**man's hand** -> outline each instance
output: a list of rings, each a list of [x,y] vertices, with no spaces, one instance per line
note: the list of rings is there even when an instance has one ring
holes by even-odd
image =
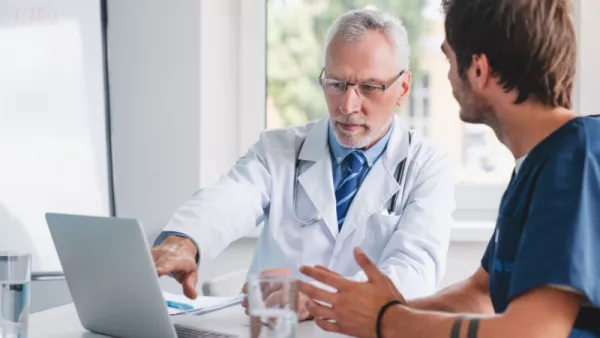
[[[321,303],[331,304],[331,306],[322,305],[313,301],[308,303],[308,310],[315,318],[317,325],[326,331],[336,332],[359,337],[376,337],[376,322],[379,311],[386,303],[392,300],[398,300],[405,304],[404,298],[388,277],[379,271],[376,265],[369,260],[362,250],[356,248],[354,252],[357,263],[365,272],[368,278],[368,282],[356,282],[345,279],[341,276],[323,267],[303,267],[299,270],[307,276],[336,289],[337,293],[328,292],[309,283],[301,283],[300,291],[310,298]]]
[[[198,279],[198,269],[196,259],[197,253],[197,249],[195,245],[190,239],[172,235],[165,238],[162,243],[151,250],[152,255],[159,277],[171,273],[176,280],[183,285],[184,294],[189,298],[194,300],[197,296],[196,287]]]
[[[282,303],[285,297],[280,287],[275,286],[272,288],[266,288],[262,290],[263,295],[262,296],[266,307],[272,307],[275,305]],[[307,320],[312,318],[306,307],[311,300],[305,295],[300,292],[298,299],[298,317],[299,321]],[[292,270],[285,268],[277,268],[263,271],[260,276],[292,276]],[[246,296],[241,304],[244,309],[246,314],[249,315],[248,304],[248,300]],[[247,284],[243,286],[242,292],[247,296],[248,293]]]

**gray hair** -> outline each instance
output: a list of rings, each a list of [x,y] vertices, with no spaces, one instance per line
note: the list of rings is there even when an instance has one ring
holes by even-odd
[[[350,11],[337,18],[329,28],[326,34],[323,55],[323,64],[325,61],[328,47],[334,38],[340,38],[348,42],[354,42],[358,41],[367,33],[371,31],[377,31],[383,33],[392,44],[394,48],[400,69],[408,70],[409,66],[410,53],[410,49],[407,32],[401,20],[388,13],[378,10],[364,8]]]

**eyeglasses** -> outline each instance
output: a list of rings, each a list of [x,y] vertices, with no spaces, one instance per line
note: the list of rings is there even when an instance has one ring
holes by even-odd
[[[397,81],[405,72],[403,69],[400,73],[387,83],[381,84],[369,82],[352,83],[341,79],[329,78],[326,75],[324,67],[319,77],[319,82],[326,94],[331,95],[340,95],[346,92],[349,86],[356,86],[359,96],[370,99],[374,99],[379,97]]]

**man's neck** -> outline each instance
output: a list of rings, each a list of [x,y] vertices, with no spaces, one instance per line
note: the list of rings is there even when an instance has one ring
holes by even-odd
[[[495,132],[498,138],[512,153],[515,158],[520,158],[528,153],[542,141],[566,123],[574,118],[578,116],[574,111],[563,108],[549,108],[533,103],[526,102],[520,105],[512,105],[503,111],[499,111],[496,121],[490,121],[490,125]]]

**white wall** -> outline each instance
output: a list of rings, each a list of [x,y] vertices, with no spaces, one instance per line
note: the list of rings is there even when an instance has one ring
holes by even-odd
[[[202,51],[199,60],[201,79],[200,93],[201,97],[200,109],[196,112],[200,117],[200,184],[204,186],[215,182],[235,161],[239,155],[239,130],[241,125],[238,119],[239,103],[238,99],[239,95],[239,41],[238,37],[239,25],[239,0],[201,0],[200,5],[200,47]]]
[[[154,238],[180,205],[202,186],[216,181],[235,161],[240,152],[237,132],[223,132],[238,130],[238,62],[239,0],[210,1],[180,0],[166,2],[161,0],[139,0],[109,1],[108,38],[116,212],[119,217],[131,217],[142,220],[149,238]]]
[[[578,23],[579,42],[580,46],[578,74],[579,82],[576,89],[578,104],[577,109],[586,114],[600,114],[600,110],[597,100],[597,91],[600,86],[600,45],[597,38],[600,34],[600,24],[597,18],[597,13],[600,13],[600,1],[594,0],[579,0],[577,11],[581,19]]]
[[[116,214],[120,217],[129,217],[139,219],[144,226],[148,240],[152,242],[180,205],[202,186],[216,181],[235,161],[239,153],[238,133],[224,132],[238,130],[238,56],[239,6],[236,0],[211,1],[179,0],[166,2],[161,0],[135,0],[119,1],[113,0],[108,2],[108,41]],[[167,280],[162,284],[169,289],[174,289],[174,284]]]
[[[119,217],[130,217],[139,219],[145,227],[148,237],[152,239],[171,217],[173,213],[200,185],[201,168],[200,164],[201,126],[199,113],[201,109],[200,28],[200,2],[192,0],[138,0],[116,1],[108,1],[108,39],[110,99],[116,212]]]

